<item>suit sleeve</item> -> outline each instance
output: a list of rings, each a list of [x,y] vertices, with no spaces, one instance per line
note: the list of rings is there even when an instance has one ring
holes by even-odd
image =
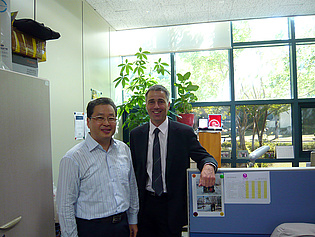
[[[130,139],[130,148],[132,160],[133,165],[134,169],[136,166],[135,151],[135,145],[133,133],[135,132],[131,131],[130,134],[129,141]]]

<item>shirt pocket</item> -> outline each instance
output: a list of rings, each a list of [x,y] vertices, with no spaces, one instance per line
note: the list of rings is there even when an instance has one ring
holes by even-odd
[[[129,179],[130,167],[128,165],[124,164],[120,164],[119,167],[120,167],[119,170],[119,177],[121,181],[121,183],[129,183]]]

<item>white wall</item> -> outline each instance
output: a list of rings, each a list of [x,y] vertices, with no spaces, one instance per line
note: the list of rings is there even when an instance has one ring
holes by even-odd
[[[11,0],[11,11],[20,11],[16,19],[27,18],[31,18],[60,33],[61,37],[56,40],[50,40],[46,42],[47,61],[39,63],[39,77],[45,78],[50,81],[51,107],[52,158],[53,160],[53,173],[54,183],[57,183],[60,160],[67,151],[73,146],[80,141],[75,141],[74,136],[74,112],[85,112],[87,103],[91,98],[91,88],[102,91],[104,96],[111,96],[111,83],[109,69],[110,65],[109,58],[109,38],[110,26],[83,0]]]
[[[84,42],[83,47],[84,77],[90,79],[84,81],[84,95],[85,103],[86,105],[91,98],[91,93],[90,89],[95,89],[102,92],[102,96],[111,97],[110,89],[111,85],[109,78],[110,78],[109,47],[109,42],[110,26],[105,24],[104,23],[104,19],[99,16],[95,12],[88,3],[84,2],[83,5],[83,38]]]

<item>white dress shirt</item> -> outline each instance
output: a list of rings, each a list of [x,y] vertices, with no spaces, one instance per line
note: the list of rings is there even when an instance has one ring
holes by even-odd
[[[57,201],[59,220],[63,237],[77,237],[77,230],[75,217],[86,219],[93,219],[106,217],[127,211],[129,224],[137,224],[137,215],[139,207],[137,186],[132,163],[130,149],[126,144],[118,140],[113,139],[107,153],[88,133],[86,140],[75,146],[70,150],[66,154],[60,162],[60,167],[57,194]]]
[[[161,131],[158,134],[160,143],[161,155],[162,180],[163,184],[163,192],[167,192],[165,178],[166,163],[167,149],[168,128],[168,118],[157,128]],[[152,187],[152,180],[153,160],[153,149],[154,135],[155,137],[154,131],[156,127],[150,120],[149,127],[149,140],[148,144],[147,165],[147,172],[149,177],[146,188],[149,191],[154,192],[153,188]]]

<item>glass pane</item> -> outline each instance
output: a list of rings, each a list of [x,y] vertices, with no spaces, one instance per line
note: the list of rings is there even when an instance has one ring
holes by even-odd
[[[221,168],[231,168],[231,163],[221,163]]]
[[[267,19],[257,19],[253,20],[235,21],[232,22],[233,38],[233,42],[247,42],[254,41],[277,40],[281,40],[288,39],[288,22],[287,18],[271,18]]]
[[[302,130],[302,150],[305,151],[311,151],[315,150],[315,137],[314,133],[315,131],[315,122],[314,124],[315,118],[315,108],[302,108],[301,110]]]
[[[155,65],[154,62],[157,62],[161,57],[161,62],[166,63],[170,66],[166,67],[166,68],[170,73],[171,68],[170,67],[171,63],[170,62],[170,54],[149,54],[148,56],[146,68],[147,68],[146,75],[152,74],[151,75],[152,77],[156,79],[157,83],[162,85],[166,87],[169,91],[171,94],[171,78],[170,74],[161,75],[153,71]],[[127,58],[129,62],[135,62],[136,58],[136,56],[125,56],[127,57],[123,57],[123,60],[124,64]],[[130,96],[129,94],[124,94],[124,100],[127,100]]]
[[[195,113],[195,118],[194,129],[198,130],[198,123],[199,119],[206,118],[208,118],[209,113],[210,114],[220,114],[222,115],[221,120],[222,118],[221,125],[222,123],[221,140],[221,150],[223,151],[227,151],[231,152],[231,120],[230,107],[228,106],[209,106],[207,107],[194,107],[193,110],[194,115]]]
[[[299,162],[299,167],[310,167],[310,162]]]
[[[165,68],[170,72],[171,72],[171,65],[170,58],[170,54],[153,54],[148,56],[148,60],[150,63],[150,70],[154,70],[153,69],[155,65],[154,62],[157,62],[161,57],[161,62],[167,63],[169,66]],[[157,79],[157,83],[162,85],[168,89],[171,94],[171,78],[170,74],[160,75],[162,74],[153,73],[152,76]],[[171,96],[172,98],[172,95]]]
[[[270,150],[261,157],[259,158],[274,159],[275,157],[274,153],[275,149],[275,146],[283,146],[292,145],[291,116],[291,107],[287,104],[270,104],[268,105],[250,105],[236,106],[236,128],[237,154],[241,153],[243,154],[247,152],[248,154],[260,147],[266,145],[270,146]]]
[[[209,101],[225,101],[230,100],[229,68],[228,57],[228,50],[217,50],[215,51],[204,51],[185,53],[177,53],[175,58],[176,64],[176,73],[181,73],[183,76],[187,71],[191,72],[191,76],[190,79],[193,84],[199,85],[199,90],[195,94],[200,102]]]
[[[296,17],[294,18],[295,26],[295,37],[298,38],[315,38],[315,16],[299,16],[301,17]]]
[[[283,163],[277,162],[279,163],[269,163],[265,164],[269,166],[266,167],[273,168],[288,168],[292,167],[292,163]]]
[[[251,165],[249,161],[248,166],[248,168],[252,168],[250,167],[255,168],[269,168],[273,167],[272,164],[274,163],[254,163],[253,166],[249,166]]]
[[[248,164],[246,163],[236,163],[236,168],[248,168]]]
[[[254,100],[277,99],[290,99],[290,79],[289,56],[289,47],[285,46],[281,46],[279,47],[266,47],[238,49],[234,50],[234,67],[235,89],[235,94],[236,100]]]
[[[315,96],[315,89],[314,91],[315,83],[315,79],[314,81],[315,75],[315,44],[311,44],[313,45],[297,45],[297,71],[298,97],[301,98],[314,98]]]

